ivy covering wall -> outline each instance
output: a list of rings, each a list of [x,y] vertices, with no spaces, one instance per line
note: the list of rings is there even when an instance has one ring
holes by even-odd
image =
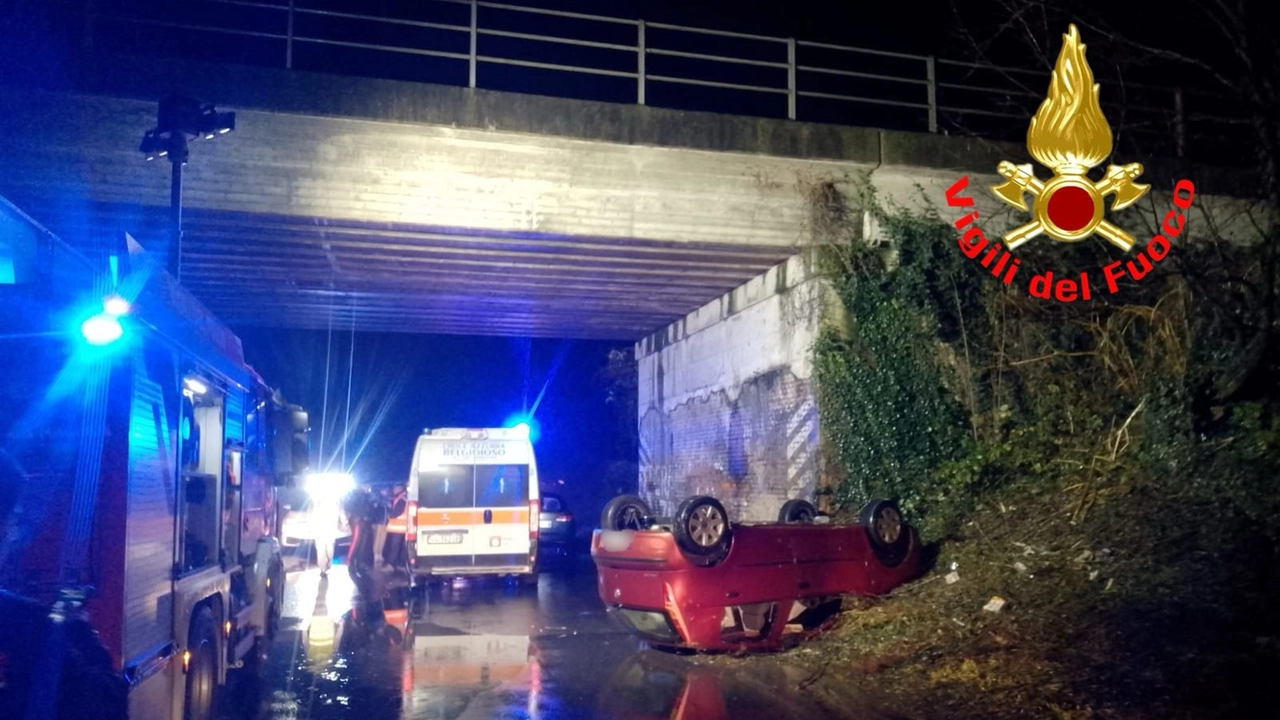
[[[1148,277],[1087,303],[1061,303],[1028,297],[1025,287],[1004,286],[958,252],[955,229],[935,214],[885,210],[868,195],[857,201],[876,216],[891,249],[871,248],[860,237],[861,222],[844,222],[847,208],[831,207],[825,268],[843,305],[845,320],[828,323],[814,349],[824,439],[840,468],[827,488],[838,507],[853,509],[872,496],[896,497],[929,537],[947,536],[973,507],[989,500],[992,492],[1013,483],[1042,483],[1049,487],[1076,485],[1082,507],[1100,501],[1114,488],[1154,487],[1161,502],[1217,503],[1222,516],[1272,517],[1280,495],[1271,485],[1277,469],[1276,378],[1276,279],[1274,235],[1263,235],[1249,248],[1215,241],[1210,228],[1198,228],[1196,244],[1180,247]],[[1045,241],[1018,249],[1024,269],[1098,268],[1116,258],[1100,241],[1073,247]],[[814,196],[819,204],[849,203],[828,187]]]

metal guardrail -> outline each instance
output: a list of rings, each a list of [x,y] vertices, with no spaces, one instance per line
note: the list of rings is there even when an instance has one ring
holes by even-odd
[[[192,0],[184,4],[151,0],[99,0],[86,21],[86,38],[97,43],[130,36],[139,44],[147,43],[147,29],[168,37],[202,38],[237,37],[239,43],[264,42],[254,60],[288,68],[334,70],[329,54],[376,54],[382,63],[428,58],[453,64],[433,68],[431,81],[490,88],[486,68],[506,67],[565,73],[632,85],[624,100],[614,85],[614,100],[653,105],[655,92],[675,88],[779,99],[776,114],[789,119],[880,126],[886,123],[865,120],[868,107],[899,112],[895,124],[934,133],[987,134],[976,127],[982,119],[1005,120],[1021,134],[1048,86],[1048,73],[826,43],[514,5],[486,0],[429,0],[407,5],[402,16],[371,15],[358,0]],[[1233,123],[1229,118],[1188,113],[1183,90],[1127,84],[1125,90],[1143,97],[1103,106],[1111,119],[1122,114],[1124,131],[1168,139],[1179,158],[1185,151],[1188,123]],[[830,104],[857,108],[857,122],[851,122]]]

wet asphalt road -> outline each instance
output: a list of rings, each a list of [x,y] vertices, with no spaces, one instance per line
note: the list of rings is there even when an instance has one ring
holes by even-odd
[[[234,706],[227,715],[236,720],[262,720],[352,718],[360,720],[460,720],[478,718],[574,719],[579,718],[676,718],[706,720],[749,717],[790,718],[823,716],[819,709],[783,689],[796,684],[780,677],[775,688],[753,676],[744,680],[741,661],[711,664],[647,648],[607,617],[595,589],[596,575],[588,555],[582,554],[542,574],[535,588],[497,580],[465,580],[431,587],[426,594],[393,593],[381,603],[366,603],[344,567],[335,567],[323,581],[316,568],[289,573],[284,618],[262,674],[260,687],[231,686],[227,695]]]

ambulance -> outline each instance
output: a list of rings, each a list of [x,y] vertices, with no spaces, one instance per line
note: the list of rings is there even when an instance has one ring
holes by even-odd
[[[417,441],[407,485],[409,504],[408,553],[415,580],[421,583],[431,578],[482,575],[517,577],[526,582],[536,582],[536,562],[540,500],[536,464],[527,424],[509,428],[473,429],[449,428],[424,431]]]

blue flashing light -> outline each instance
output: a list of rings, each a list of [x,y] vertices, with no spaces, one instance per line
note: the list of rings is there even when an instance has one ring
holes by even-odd
[[[128,314],[131,308],[130,303],[123,298],[117,295],[108,296],[104,301],[104,310],[107,315],[118,317]]]
[[[540,436],[541,432],[540,424],[531,414],[525,413],[516,413],[509,417],[504,423],[505,427],[514,431],[520,437],[536,443]]]
[[[123,334],[123,329],[118,319],[110,314],[103,313],[90,317],[81,326],[81,332],[86,342],[92,345],[101,346],[110,344],[120,339]]]

